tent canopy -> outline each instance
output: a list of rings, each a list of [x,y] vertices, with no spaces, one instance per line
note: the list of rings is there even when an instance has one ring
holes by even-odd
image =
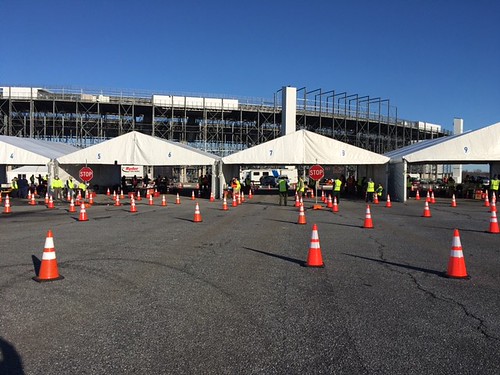
[[[464,133],[448,137],[444,137],[421,142],[392,151],[384,154],[391,158],[391,163],[397,163],[402,161],[403,159],[410,163],[443,163],[478,164],[491,162],[500,160],[500,122],[489,126],[469,132]]]
[[[305,130],[299,130],[294,132],[230,155],[222,158],[223,164],[298,165],[311,165],[315,164],[334,165],[363,165],[384,164],[390,161],[388,157],[324,136]]]
[[[62,157],[57,160],[61,164],[101,164],[112,165],[114,164],[123,165],[178,166],[191,165],[212,165],[221,158],[217,156],[186,145],[147,135],[136,131],[133,131],[125,134]]]
[[[55,159],[64,155],[77,151],[79,148],[63,143],[46,141],[29,138],[6,136],[0,136],[0,164],[11,165],[47,165],[51,159]]]

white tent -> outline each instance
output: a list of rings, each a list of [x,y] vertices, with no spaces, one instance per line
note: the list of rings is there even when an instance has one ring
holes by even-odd
[[[388,162],[390,158],[325,136],[324,136],[305,130],[299,130],[289,134],[222,158],[223,164],[253,164],[284,165],[312,165],[316,164],[335,165],[380,165]]]
[[[483,128],[449,137],[445,137],[424,141],[386,153],[385,156],[390,157],[390,163],[389,172],[391,184],[390,185],[395,190],[390,192],[392,196],[399,200],[407,200],[407,189],[406,185],[407,163],[438,164],[482,164],[489,163],[491,167],[491,173],[496,174],[500,173],[500,122]]]
[[[59,157],[78,150],[78,148],[64,143],[45,141],[36,139],[7,136],[0,136],[0,164],[9,165],[47,165],[50,161]]]
[[[389,161],[388,157],[306,130],[299,130],[294,132],[222,158],[224,176],[221,176],[221,184],[233,176],[239,175],[235,169],[227,166],[229,165],[313,165],[317,164],[324,165],[363,165],[367,167],[377,165],[382,166]],[[386,181],[385,166],[366,172],[379,181]]]
[[[76,151],[78,148],[64,143],[47,141],[35,139],[9,136],[0,136],[0,164],[5,167],[0,168],[0,182],[4,183],[11,180],[7,176],[7,166],[36,166],[47,166],[50,177],[53,173],[52,168],[53,161],[60,156]]]
[[[78,176],[77,171],[84,165],[90,166],[94,171],[94,177],[91,183],[109,186],[120,184],[120,165],[155,166],[211,166],[215,167],[221,159],[217,156],[183,144],[147,135],[136,131],[133,131],[64,156],[58,159],[59,165],[66,170],[70,170],[72,175]],[[211,186],[215,186],[214,180]]]
[[[131,165],[168,166],[201,165],[212,165],[221,158],[217,156],[186,145],[147,135],[136,131],[132,131],[123,135],[116,137],[98,144],[58,158],[59,164],[72,164]]]

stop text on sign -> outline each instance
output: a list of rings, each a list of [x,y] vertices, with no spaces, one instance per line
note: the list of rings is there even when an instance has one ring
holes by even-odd
[[[313,179],[314,180],[319,180],[323,178],[324,176],[324,168],[319,165],[313,165],[309,170],[309,177]]]

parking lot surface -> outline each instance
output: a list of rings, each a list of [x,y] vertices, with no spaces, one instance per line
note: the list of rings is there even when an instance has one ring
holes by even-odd
[[[450,207],[450,200],[444,198],[429,206],[433,217],[423,218],[424,200],[370,206],[374,229],[364,229],[366,202],[342,199],[337,214],[328,209],[314,210],[312,198],[304,202],[307,225],[297,225],[299,211],[290,196],[289,206],[278,206],[278,195],[257,195],[238,206],[223,212],[221,201],[198,200],[202,222],[194,223],[195,201],[183,196],[177,205],[173,195],[168,195],[166,207],[160,206],[161,198],[156,198],[152,207],[147,200],[136,202],[138,213],[131,213],[128,198],[118,208],[108,196],[98,196],[87,212],[89,221],[81,222],[78,213],[68,213],[68,203],[59,203],[50,211],[40,199],[35,207],[28,205],[26,200],[12,200],[12,214],[0,214],[0,374],[256,374],[498,374],[500,370],[500,235],[487,233],[491,216],[480,200],[458,200],[458,207]],[[40,284],[32,280],[42,256],[48,229],[53,232],[59,272],[65,279]],[[454,229],[459,229],[469,280],[445,278]],[[317,225],[324,268],[304,267],[311,241],[313,223]]]

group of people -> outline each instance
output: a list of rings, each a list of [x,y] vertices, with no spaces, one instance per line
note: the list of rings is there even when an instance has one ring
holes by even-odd
[[[14,177],[11,181],[11,189],[10,196],[18,198],[27,198],[29,192],[34,193],[36,192],[38,195],[42,195],[47,192],[48,174],[42,177],[40,173],[37,178],[35,175],[31,175],[29,181],[27,180],[25,176]]]

